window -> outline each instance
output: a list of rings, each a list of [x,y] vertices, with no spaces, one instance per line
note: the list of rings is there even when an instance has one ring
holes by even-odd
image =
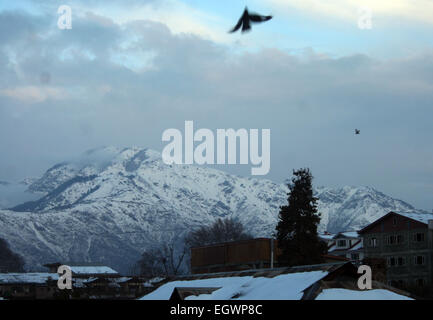
[[[422,242],[425,241],[425,237],[424,233],[418,233],[414,234],[414,241],[418,242]]]
[[[388,236],[387,239],[387,244],[390,244],[391,245],[395,243],[395,236]]]
[[[337,242],[337,246],[340,247],[346,247],[346,240],[338,240]]]
[[[395,216],[393,219],[393,226],[396,226],[397,224],[397,219]]]
[[[425,280],[423,279],[416,279],[416,285],[419,287],[423,287],[425,284]]]
[[[414,261],[415,259],[414,263],[415,261],[415,265],[423,265],[425,261],[425,260],[424,256],[415,256]]]
[[[387,239],[387,244],[393,244],[394,242],[394,236],[388,236]]]
[[[403,235],[397,235],[397,242],[396,240],[397,244],[399,244],[403,243],[404,237],[403,239]]]
[[[404,266],[405,264],[405,258],[403,257],[396,257],[392,256],[387,258],[387,262],[388,266]]]
[[[386,238],[387,240],[387,244],[392,245],[396,244],[400,244],[403,243],[404,238],[403,235],[391,235]]]
[[[371,247],[377,247],[377,239],[375,238],[370,238],[370,242],[369,242]]]
[[[402,257],[398,257],[397,260],[397,265],[399,266],[403,266],[405,263],[405,259]]]

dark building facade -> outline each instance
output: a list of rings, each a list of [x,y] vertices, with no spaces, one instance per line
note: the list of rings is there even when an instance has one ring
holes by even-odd
[[[382,259],[386,265],[386,277],[388,284],[394,286],[402,288],[416,288],[431,287],[433,283],[433,214],[407,213],[403,213],[389,212],[389,213],[359,231],[359,233],[363,239],[364,254],[366,259]]]
[[[195,247],[191,248],[191,270],[192,274],[197,274],[236,271],[256,269],[261,269],[281,267],[278,262],[278,256],[282,253],[278,246],[278,242],[276,239],[264,238],[257,238],[255,239],[245,240]],[[322,255],[324,261],[329,263],[346,261],[350,260],[345,257],[338,256],[331,254]]]
[[[255,239],[230,242],[191,248],[191,270],[193,274],[198,273],[204,273],[221,272],[239,270],[257,269],[273,267],[277,265],[276,257],[278,257],[279,251],[276,240],[267,238],[259,238]]]

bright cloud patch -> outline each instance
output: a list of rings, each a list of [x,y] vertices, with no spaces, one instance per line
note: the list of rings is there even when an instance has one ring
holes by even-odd
[[[319,14],[351,20],[358,18],[359,8],[370,8],[375,15],[391,16],[396,18],[403,17],[412,20],[417,20],[430,23],[433,23],[433,17],[431,13],[433,12],[433,2],[429,0],[419,0],[415,1],[409,0],[383,0],[379,1],[373,0],[331,0],[327,1],[317,0],[266,0],[272,5],[280,9],[284,9],[287,13],[293,8],[295,8],[315,14]]]
[[[57,100],[66,98],[66,92],[62,89],[53,87],[31,86],[23,86],[21,87],[17,87],[0,90],[0,95],[1,95],[27,103],[38,103],[43,102],[49,99]]]

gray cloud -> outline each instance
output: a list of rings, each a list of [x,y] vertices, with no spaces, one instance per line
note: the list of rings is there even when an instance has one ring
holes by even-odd
[[[87,149],[102,145],[130,146],[140,145],[162,150],[161,134],[164,129],[173,127],[182,129],[185,120],[194,120],[196,127],[217,128],[271,128],[271,173],[266,177],[281,182],[290,174],[292,168],[307,166],[312,168],[318,185],[370,185],[425,209],[433,207],[431,196],[433,189],[432,107],[433,89],[433,52],[398,60],[379,60],[363,55],[335,58],[320,54],[310,49],[299,55],[292,55],[280,50],[269,48],[254,52],[235,53],[231,48],[188,34],[173,35],[164,24],[144,20],[118,25],[106,18],[91,13],[75,18],[72,30],[57,30],[51,16],[35,16],[20,12],[0,12],[0,91],[31,87],[60,90],[63,99],[48,96],[39,101],[25,102],[10,95],[0,94],[0,180],[21,179],[28,175],[39,174],[54,162],[66,160]],[[223,167],[224,170],[247,175],[249,167]],[[41,74],[49,74],[49,83],[41,83]],[[361,135],[354,137],[353,128],[361,128]],[[6,20],[9,32],[1,26]]]

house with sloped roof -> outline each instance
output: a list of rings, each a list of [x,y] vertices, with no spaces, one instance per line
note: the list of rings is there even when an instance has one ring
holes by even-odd
[[[394,212],[392,211],[360,230],[359,233],[363,239],[365,258],[382,259],[386,265],[386,276],[388,284],[402,288],[410,288],[411,290],[420,291],[433,285],[433,214],[406,212]]]
[[[363,260],[364,256],[363,249],[363,241],[361,236],[355,231],[349,231],[345,232],[340,232],[332,237],[333,241],[332,245],[328,249],[328,253],[336,256],[344,257],[359,264]]]

